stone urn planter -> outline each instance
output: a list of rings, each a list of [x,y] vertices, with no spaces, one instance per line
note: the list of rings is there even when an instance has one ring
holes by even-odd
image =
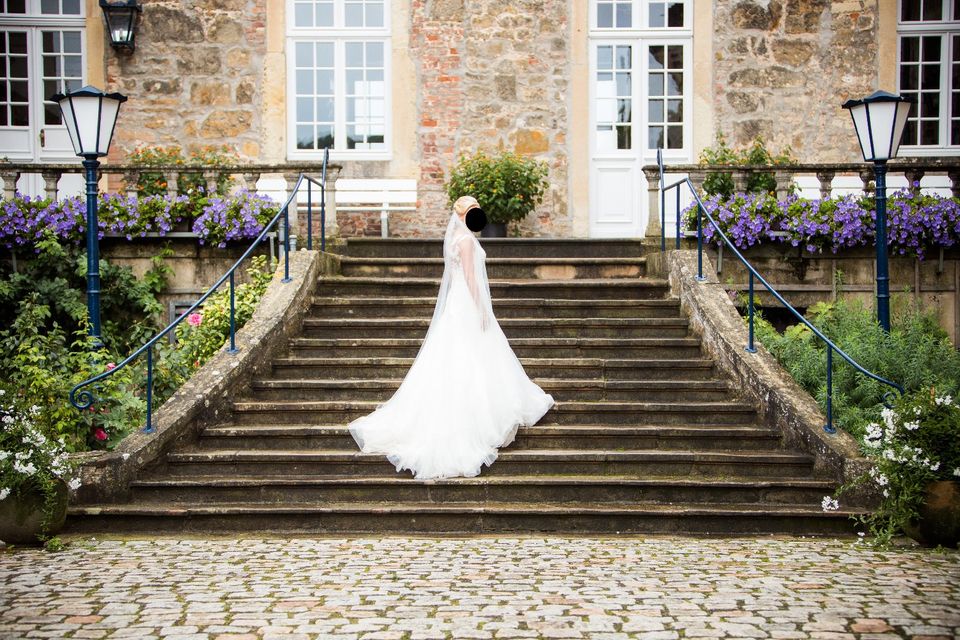
[[[960,482],[949,480],[930,482],[926,487],[923,506],[919,510],[920,520],[905,531],[910,537],[924,545],[956,547],[960,538]]]
[[[11,494],[0,502],[0,540],[8,544],[30,545],[40,543],[38,536],[42,534],[52,535],[58,532],[64,525],[67,513],[68,493],[66,484],[61,482],[58,486],[56,509],[46,531],[42,530],[44,498],[42,493],[36,489]]]

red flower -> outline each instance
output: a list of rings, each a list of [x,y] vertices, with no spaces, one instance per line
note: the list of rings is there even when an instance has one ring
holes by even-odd
[[[103,428],[99,427],[94,430],[93,435],[95,439],[99,441],[103,441],[107,439],[108,435],[106,431]]]
[[[110,371],[116,368],[117,365],[115,363],[111,362],[106,365],[107,372],[108,371]]]

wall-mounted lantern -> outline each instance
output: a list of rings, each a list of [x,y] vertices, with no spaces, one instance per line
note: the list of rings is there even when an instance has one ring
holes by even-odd
[[[99,4],[103,12],[111,45],[115,50],[132,52],[135,48],[135,37],[138,17],[142,10],[138,0],[122,0],[116,1],[100,0]]]

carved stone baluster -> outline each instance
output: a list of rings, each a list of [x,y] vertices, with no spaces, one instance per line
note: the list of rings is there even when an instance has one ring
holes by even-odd
[[[826,200],[830,198],[832,194],[832,182],[835,176],[835,171],[821,170],[816,172],[816,176],[819,182],[820,196],[822,200]]]
[[[659,175],[657,167],[649,168],[644,166],[643,170],[647,178],[648,190],[648,221],[645,233],[646,238],[653,239],[659,242],[661,231],[660,208]],[[330,215],[329,202],[336,199],[330,198],[330,190],[329,187],[327,191],[328,203],[328,207],[327,214],[329,219]]]
[[[734,184],[734,188],[736,192],[746,192],[748,182],[753,172],[750,170],[738,169],[733,172]]]
[[[794,178],[793,173],[780,169],[775,169],[774,176],[776,184],[776,194],[777,198],[782,200],[790,194]]]
[[[179,171],[173,170],[163,172],[167,185],[167,193],[169,197],[174,198],[178,195],[178,187]]]
[[[256,191],[258,182],[261,174],[258,172],[251,173],[243,173],[242,176],[245,186],[248,191],[252,192]]]
[[[9,200],[13,199],[15,196],[17,183],[21,174],[17,171],[4,170],[0,172],[0,177],[3,181],[4,199]],[[953,184],[957,184],[956,180]]]
[[[906,178],[908,182],[908,188],[913,196],[918,196],[920,192],[920,183],[925,174],[925,171],[921,169],[909,169],[904,172]]]
[[[128,198],[136,198],[139,193],[138,185],[139,181],[140,173],[139,169],[128,169],[123,174],[124,186]]]
[[[950,170],[947,174],[951,182],[951,189],[953,197],[960,197],[960,171],[954,170]]]
[[[689,177],[694,187],[698,193],[702,193],[703,189],[703,185],[705,181],[706,177],[706,172],[701,170],[694,170],[689,172]]]
[[[207,193],[213,194],[218,192],[218,182],[220,174],[219,170],[214,169],[212,170],[207,170],[202,173],[206,184]]]
[[[873,195],[875,190],[874,185],[874,181],[875,177],[872,169],[865,169],[858,172],[863,185],[863,191],[865,195]]]
[[[44,184],[45,197],[52,201],[56,201],[58,193],[58,184],[61,173],[60,171],[50,170],[43,170],[41,174]]]

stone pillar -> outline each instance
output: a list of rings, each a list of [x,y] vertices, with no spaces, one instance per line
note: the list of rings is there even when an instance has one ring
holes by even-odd
[[[951,182],[951,191],[953,197],[960,197],[960,171],[952,170],[947,174]],[[958,299],[960,299],[960,291],[958,291]],[[956,337],[960,340],[960,334]],[[959,315],[957,319],[960,319]]]
[[[913,196],[918,196],[920,192],[920,183],[925,173],[923,170],[915,169],[905,170],[905,176],[908,182],[908,189]]]
[[[19,171],[14,171],[4,170],[0,172],[0,177],[3,181],[4,199],[9,200],[13,199],[15,196],[17,183],[21,174]],[[958,184],[956,180],[954,180],[954,185]]]
[[[816,172],[816,176],[819,182],[820,196],[823,201],[830,198],[832,194],[832,182],[835,176],[835,172],[833,171],[822,170]]]
[[[203,176],[206,185],[207,193],[212,194],[217,193],[218,183],[218,179],[220,175],[220,171],[215,169],[210,170],[203,171]]]
[[[747,189],[747,184],[752,171],[740,169],[733,171],[734,190],[738,192],[745,192]]]
[[[646,175],[648,187],[648,221],[645,233],[645,238],[653,240],[659,243],[661,233],[660,208],[659,173],[657,167],[645,168],[643,170]]]
[[[138,195],[138,183],[140,171],[136,169],[131,169],[123,173],[124,187],[128,198],[136,198]]]
[[[337,219],[336,206],[336,184],[340,171],[340,167],[328,165],[325,192],[325,233],[327,240],[339,237],[339,227]],[[315,232],[319,238],[320,230],[319,226],[320,214],[319,207],[317,207]],[[316,244],[314,248],[320,248]]]
[[[875,178],[874,173],[872,169],[864,169],[859,172],[859,176],[862,182],[864,194],[868,194],[873,191],[872,187]]]
[[[777,169],[774,173],[776,184],[776,194],[778,199],[784,199],[789,195],[794,178],[792,173],[783,170]]]
[[[45,198],[56,202],[58,193],[58,182],[61,175],[61,172],[57,170],[43,170],[41,173],[44,183]]]
[[[165,171],[164,174],[167,184],[167,193],[169,197],[174,198],[178,195],[178,184],[179,172],[175,170],[170,171]]]

